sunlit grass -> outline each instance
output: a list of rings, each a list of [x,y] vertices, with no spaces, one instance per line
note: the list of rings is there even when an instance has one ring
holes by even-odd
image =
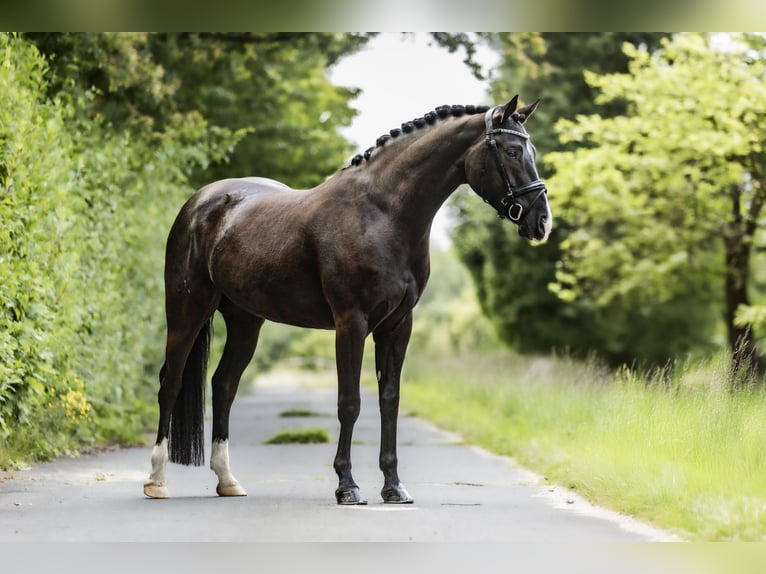
[[[289,409],[279,413],[279,416],[283,418],[303,418],[324,417],[329,415],[320,413],[313,411],[305,409]]]
[[[274,445],[293,444],[305,444],[328,443],[330,439],[329,433],[326,428],[318,427],[311,428],[287,429],[281,431],[264,442],[264,444]]]
[[[410,358],[402,400],[403,408],[427,418],[499,454],[508,455],[554,482],[573,489],[591,500],[629,514],[692,539],[713,540],[766,540],[766,393],[761,387],[732,393],[723,382],[727,376],[723,359],[684,369],[666,370],[642,375],[626,370],[613,374],[592,361],[583,363],[565,358],[533,359],[499,355],[493,357],[468,356],[436,361]]]

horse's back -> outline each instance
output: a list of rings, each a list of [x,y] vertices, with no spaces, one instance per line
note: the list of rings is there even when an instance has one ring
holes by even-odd
[[[287,185],[279,181],[270,178],[260,177],[244,177],[242,178],[236,178],[232,181],[242,180],[261,186],[273,188],[290,189]]]
[[[188,200],[179,213],[176,223],[196,233],[213,233],[244,208],[243,204],[249,204],[262,198],[269,202],[268,197],[283,195],[293,190],[285,184],[273,179],[258,177],[243,177],[222,179],[210,183],[199,189]]]
[[[286,185],[273,179],[256,177],[222,179],[210,183],[197,190],[185,203],[179,212],[171,228],[168,238],[166,256],[166,267],[174,260],[207,259],[212,249],[233,220],[239,218],[239,213],[260,196],[271,196],[283,194],[292,190]]]
[[[284,183],[272,179],[260,177],[243,177],[241,178],[228,178],[215,181],[200,188],[188,201],[200,207],[207,202],[229,202],[251,196],[270,192],[283,193],[292,189]]]

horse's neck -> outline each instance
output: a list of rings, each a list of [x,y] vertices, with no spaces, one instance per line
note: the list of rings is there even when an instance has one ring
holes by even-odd
[[[435,125],[402,137],[402,141],[395,140],[376,150],[368,163],[360,168],[369,170],[372,192],[388,216],[414,239],[428,235],[435,214],[453,191],[465,181],[464,158],[471,145],[479,136],[483,125],[479,116],[465,116],[441,121]]]

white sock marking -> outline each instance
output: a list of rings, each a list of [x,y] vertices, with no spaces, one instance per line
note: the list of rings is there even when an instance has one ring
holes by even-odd
[[[151,458],[152,470],[148,480],[148,483],[164,486],[166,483],[166,468],[169,456],[168,455],[168,439],[164,438],[159,444],[155,444],[153,449]]]
[[[219,480],[219,484],[226,486],[234,484],[238,484],[230,469],[228,449],[228,440],[213,440],[210,461],[210,467],[217,475]]]

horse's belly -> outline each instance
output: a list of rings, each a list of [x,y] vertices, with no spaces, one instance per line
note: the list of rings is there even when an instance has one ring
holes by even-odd
[[[274,297],[257,298],[252,304],[252,313],[272,321],[300,327],[323,329],[334,329],[334,320],[329,306],[323,302],[296,301],[295,299],[284,299],[280,298],[276,301]]]
[[[243,289],[222,289],[223,294],[238,306],[250,313],[268,320],[300,327],[323,329],[334,329],[333,317],[329,307],[320,293],[315,293],[304,285],[303,288],[295,289],[288,285],[284,285],[280,292],[267,292],[255,286]]]

